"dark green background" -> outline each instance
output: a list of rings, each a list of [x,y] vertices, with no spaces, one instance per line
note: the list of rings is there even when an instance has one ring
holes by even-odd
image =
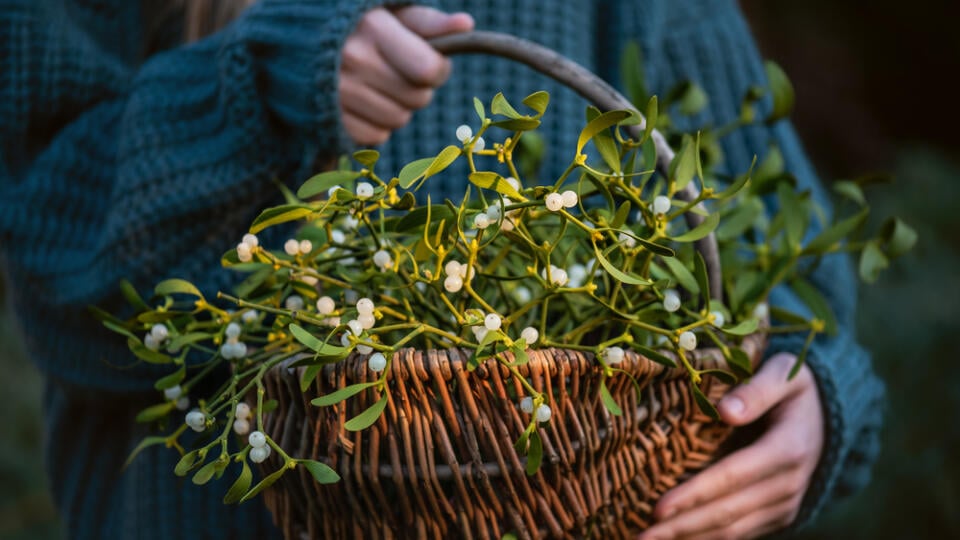
[[[874,352],[877,370],[888,383],[889,397],[883,450],[872,483],[865,491],[831,509],[803,538],[960,538],[960,423],[955,418],[960,405],[960,363],[953,348],[960,303],[960,163],[960,114],[956,113],[957,88],[949,82],[960,68],[960,40],[954,27],[959,10],[945,1],[921,0],[908,3],[879,0],[870,3],[809,0],[802,2],[768,2],[744,1],[764,55],[782,64],[796,85],[798,101],[794,119],[824,179],[849,178],[877,170],[895,173],[896,183],[874,190],[870,196],[875,215],[897,214],[919,229],[921,239],[913,256],[895,264],[876,286],[862,289],[860,332],[864,343]],[[10,316],[0,312],[0,396],[5,418],[0,445],[0,538],[44,539],[58,536],[59,527],[45,488],[41,462],[40,377],[25,358]]]

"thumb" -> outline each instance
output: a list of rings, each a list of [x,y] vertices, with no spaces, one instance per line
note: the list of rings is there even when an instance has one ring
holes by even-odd
[[[788,375],[796,359],[795,355],[788,353],[778,353],[764,362],[757,373],[747,382],[739,385],[722,398],[717,407],[723,421],[734,426],[744,425],[754,422],[775,406],[801,388],[802,383],[800,376],[788,381]]]
[[[471,15],[462,12],[451,14],[425,6],[414,5],[400,8],[393,13],[401,23],[413,32],[425,39],[456,33],[471,31],[474,27],[474,21]]]

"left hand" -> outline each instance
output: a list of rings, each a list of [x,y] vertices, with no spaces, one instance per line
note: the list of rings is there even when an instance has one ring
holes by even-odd
[[[695,540],[755,538],[786,527],[794,521],[821,454],[824,438],[824,420],[818,390],[811,370],[805,365],[791,381],[787,376],[796,359],[793,354],[781,353],[768,359],[750,381],[735,388],[720,401],[718,409],[724,421],[735,426],[750,424],[765,415],[768,425],[763,435],[752,444],[729,455],[665,494],[655,507],[654,516],[658,522],[640,536],[640,540],[685,539]]]

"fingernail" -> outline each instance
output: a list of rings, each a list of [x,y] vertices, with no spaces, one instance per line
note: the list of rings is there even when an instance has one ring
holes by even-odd
[[[745,404],[742,399],[735,396],[728,396],[721,401],[721,406],[727,413],[738,417],[745,409]]]
[[[661,521],[669,519],[675,515],[677,513],[678,507],[669,507],[663,511]]]

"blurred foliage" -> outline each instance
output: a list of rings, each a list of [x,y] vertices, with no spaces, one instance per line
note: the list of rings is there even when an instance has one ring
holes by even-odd
[[[60,537],[59,522],[54,507],[46,490],[46,477],[43,469],[42,452],[43,425],[41,419],[42,380],[38,372],[27,360],[4,299],[4,285],[0,274],[0,374],[0,393],[4,398],[4,415],[7,420],[4,425],[4,443],[0,446],[0,538],[6,539],[41,540]]]
[[[888,407],[881,452],[870,487],[825,514],[817,526],[801,537],[805,539],[841,538],[845,539],[960,538],[960,425],[953,416],[960,406],[960,364],[956,360],[955,340],[960,312],[960,249],[960,215],[955,208],[960,196],[960,165],[929,148],[921,147],[902,151],[894,185],[874,189],[870,201],[876,215],[894,211],[917,226],[920,239],[911,257],[896,261],[874,286],[862,288],[858,331],[862,342],[873,352],[876,369],[887,385]]]

